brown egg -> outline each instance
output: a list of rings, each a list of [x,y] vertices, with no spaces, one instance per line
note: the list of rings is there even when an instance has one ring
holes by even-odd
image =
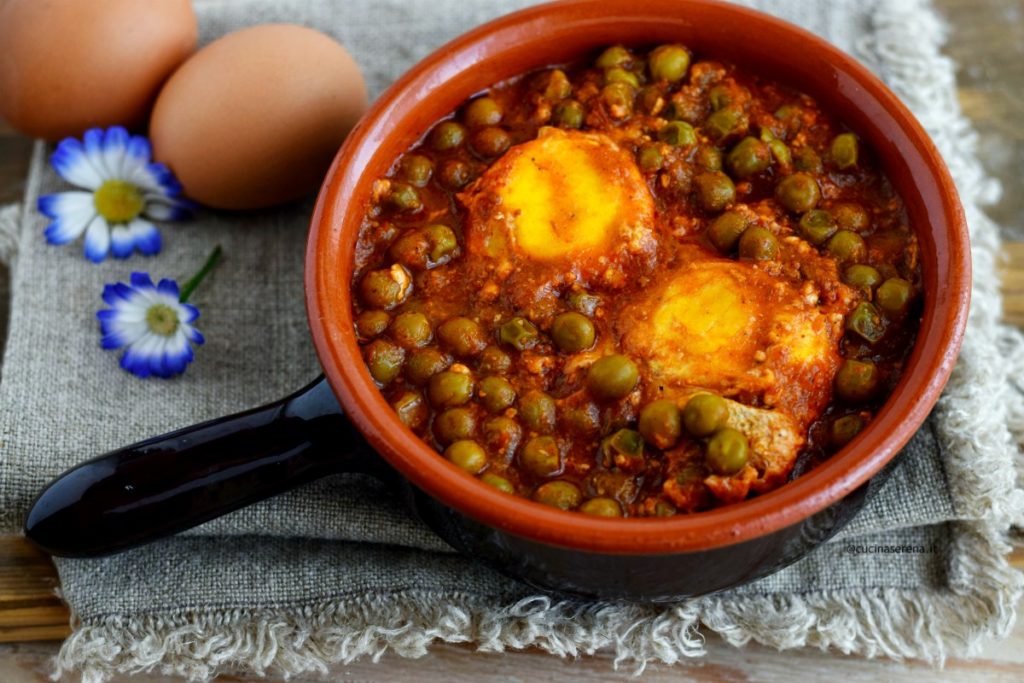
[[[154,107],[150,128],[155,158],[168,165],[183,185],[186,196],[208,206],[229,209],[259,208],[290,200],[316,191],[343,139],[367,107],[367,90],[358,66],[342,46],[322,33],[301,26],[278,24],[258,26],[234,32],[204,47],[177,70],[163,88]]]
[[[142,125],[158,90],[169,74],[194,51],[197,40],[196,19],[189,0],[44,0],[8,0],[0,3],[0,115],[23,133],[53,140],[82,133],[90,127],[119,124],[131,127]]]

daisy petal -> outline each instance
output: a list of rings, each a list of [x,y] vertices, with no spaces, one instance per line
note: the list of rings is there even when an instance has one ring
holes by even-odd
[[[172,200],[159,195],[147,193],[147,202],[143,212],[148,217],[155,220],[168,221],[175,221],[184,220],[192,217],[196,208],[195,204],[186,200]]]
[[[40,197],[38,201],[38,207],[41,212],[54,219],[48,226],[44,233],[48,242],[52,244],[64,244],[79,237],[96,215],[92,194],[88,192],[73,191],[53,194]]]
[[[86,257],[95,263],[103,262],[110,250],[111,237],[110,232],[110,227],[106,220],[100,216],[95,216],[86,230],[84,245],[84,252]]]
[[[181,192],[181,186],[170,170],[163,164],[154,162],[140,168],[134,169],[130,181],[147,190],[155,193],[163,197],[177,197]]]
[[[84,147],[80,141],[74,138],[66,138],[59,143],[50,158],[51,165],[58,174],[66,181],[77,186],[92,190],[99,188],[104,179],[103,172],[90,161]]]
[[[162,240],[160,232],[156,226],[149,222],[136,218],[131,221],[128,225],[135,247],[138,251],[144,255],[149,256],[159,253],[162,247]]]
[[[131,255],[135,246],[134,239],[128,227],[124,225],[117,225],[111,228],[111,253],[115,258],[124,259]]]
[[[184,323],[192,323],[199,317],[200,313],[198,308],[192,304],[184,303],[179,303],[180,317]]]
[[[130,277],[131,285],[136,288],[143,289],[153,289],[155,286],[149,274],[142,272],[133,272]]]
[[[204,336],[196,329],[192,327],[188,327],[187,333],[191,342],[197,345],[201,345],[204,344],[205,340]]]
[[[166,279],[161,279],[157,285],[157,291],[162,294],[173,299],[176,305],[180,296],[180,292],[178,284],[173,280],[165,278]]]
[[[83,137],[83,142],[86,155],[93,166],[105,179],[109,179],[113,175],[104,162],[104,131],[100,128],[93,128],[86,131]]]
[[[123,164],[122,169],[125,178],[131,178],[136,173],[144,169],[150,163],[152,152],[151,146],[147,138],[137,135],[131,137],[127,143],[126,154]]]
[[[103,164],[111,178],[123,178],[123,162],[129,142],[129,135],[126,129],[120,126],[112,126],[105,131],[103,138],[102,154]]]

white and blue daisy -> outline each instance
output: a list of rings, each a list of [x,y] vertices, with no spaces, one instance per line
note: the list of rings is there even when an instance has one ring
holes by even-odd
[[[108,350],[125,349],[119,362],[122,368],[140,377],[156,376],[166,378],[182,373],[194,357],[192,346],[204,344],[203,335],[191,324],[199,317],[199,309],[184,301],[176,281],[162,278],[156,285],[148,274],[136,272],[131,274],[130,285],[121,282],[106,285],[102,295],[104,302],[111,308],[98,310],[97,315],[102,335],[101,346]],[[190,282],[186,286],[186,297],[194,283]]]
[[[105,129],[95,128],[86,131],[82,141],[69,137],[60,142],[51,157],[51,165],[63,179],[84,190],[63,192],[42,196],[38,200],[38,209],[52,220],[44,231],[47,242],[57,245],[67,244],[85,233],[84,254],[93,262],[103,261],[109,253],[116,258],[126,258],[135,250],[145,255],[157,254],[161,248],[161,234],[151,220],[178,221],[191,215],[193,204],[181,198],[181,186],[166,166],[151,161],[151,146],[145,137],[129,134],[122,126]]]

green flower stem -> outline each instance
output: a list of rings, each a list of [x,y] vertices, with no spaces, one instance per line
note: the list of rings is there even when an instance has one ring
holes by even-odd
[[[201,269],[190,279],[186,282],[181,291],[179,301],[185,304],[190,296],[203,280],[213,269],[219,261],[223,250],[219,244],[213,250]]]

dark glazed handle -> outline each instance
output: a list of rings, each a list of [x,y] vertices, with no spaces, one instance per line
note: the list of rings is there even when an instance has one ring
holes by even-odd
[[[169,433],[117,450],[76,466],[53,481],[35,500],[25,523],[25,535],[49,554],[68,557],[88,557],[114,553],[182,531],[239,508],[329,474],[345,471],[373,472],[382,463],[344,415],[323,376],[306,388],[278,402]]]

